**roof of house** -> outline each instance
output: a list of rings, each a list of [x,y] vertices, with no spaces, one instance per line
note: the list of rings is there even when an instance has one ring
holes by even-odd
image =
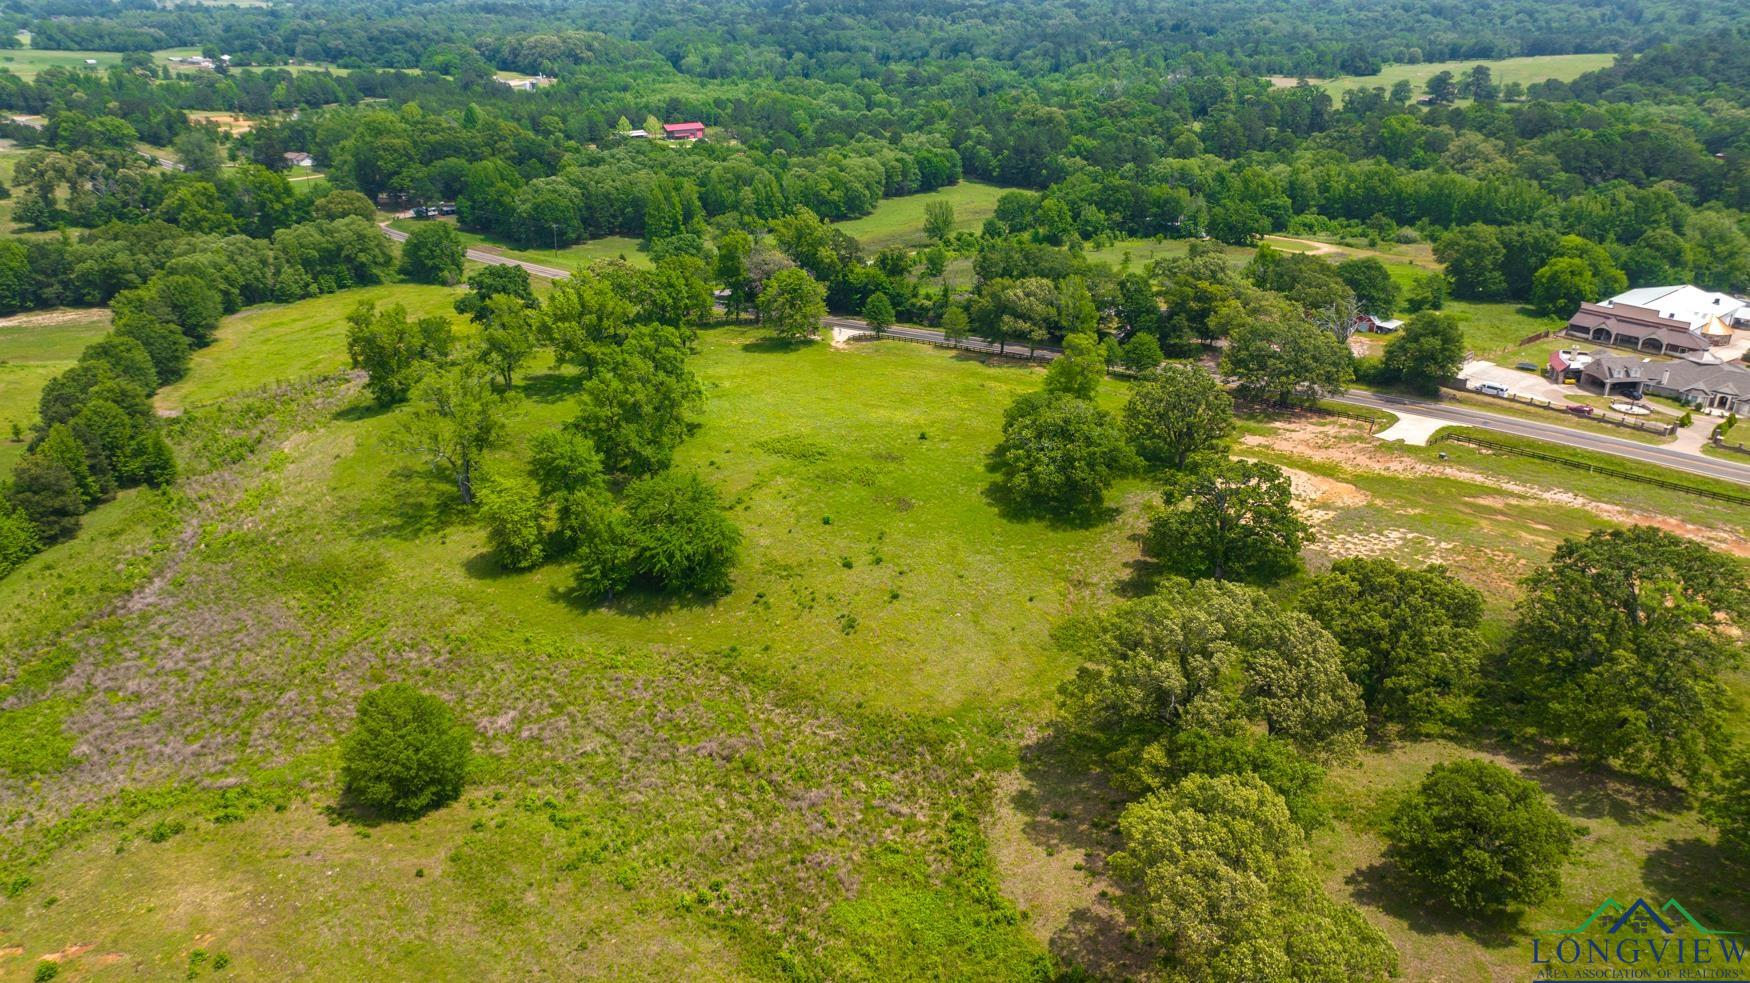
[[[679,123],[663,124],[663,129],[666,134],[672,134],[686,132],[694,132],[703,133],[705,127],[702,122],[693,121]]]
[[[1673,391],[1723,394],[1739,397],[1750,396],[1750,370],[1736,364],[1711,364],[1687,359],[1659,361],[1601,351],[1593,353],[1593,358],[1583,371],[1586,376],[1612,382],[1634,380]]]
[[[1689,323],[1664,317],[1654,310],[1625,304],[1614,305],[1583,303],[1567,324],[1570,329],[1581,328],[1589,332],[1601,327],[1607,328],[1615,334],[1628,334],[1638,338],[1657,337],[1668,346],[1674,344],[1690,347],[1706,347],[1707,341]]]
[[[1653,310],[1662,317],[1680,321],[1693,327],[1700,327],[1716,316],[1729,322],[1734,317],[1750,318],[1750,303],[1727,294],[1707,291],[1691,285],[1674,285],[1637,288],[1615,296],[1603,302],[1604,306],[1627,306]]]

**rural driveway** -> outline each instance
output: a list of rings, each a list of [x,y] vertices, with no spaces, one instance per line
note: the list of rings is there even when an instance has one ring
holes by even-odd
[[[1750,465],[1703,456],[1697,451],[1642,444],[1629,440],[1540,422],[1496,415],[1476,410],[1352,390],[1340,397],[1340,401],[1438,420],[1448,424],[1468,426],[1552,442],[1729,481],[1750,484]],[[518,260],[481,250],[467,249],[467,258],[488,265],[520,265],[534,276],[553,280],[571,276],[571,271]],[[941,331],[898,325],[886,329],[888,336],[935,344],[946,343]],[[846,331],[868,331],[867,325],[859,319],[828,317],[821,320],[824,327]],[[999,353],[999,346],[973,338],[963,338],[954,347],[977,352]],[[393,241],[404,242],[408,235],[381,223],[382,232]],[[1032,357],[1049,360],[1062,353],[1057,349],[1040,346]],[[1028,354],[1024,347],[1006,346],[1006,353],[1021,358]]]
[[[1490,383],[1501,386],[1508,391],[1519,396],[1563,404],[1568,403],[1568,390],[1547,380],[1542,375],[1500,365],[1484,360],[1472,360],[1465,363],[1458,374],[1473,389],[1479,383]]]

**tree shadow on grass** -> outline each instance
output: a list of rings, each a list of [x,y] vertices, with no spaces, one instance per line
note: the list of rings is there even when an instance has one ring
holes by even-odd
[[[1115,521],[1122,511],[1118,506],[1107,504],[1066,513],[1058,513],[1042,507],[1015,499],[997,482],[993,481],[984,488],[982,495],[1004,521],[1015,522],[1041,522],[1056,530],[1086,530]]]
[[[1562,812],[1585,819],[1608,819],[1624,826],[1640,825],[1660,820],[1685,810],[1688,804],[1684,792],[1668,785],[1621,774],[1603,766],[1587,766],[1567,755],[1558,755],[1546,747],[1485,743],[1478,748],[1503,755],[1528,778],[1535,781],[1552,796]]]
[[[548,372],[526,375],[517,388],[525,398],[537,403],[555,403],[574,396],[580,391],[586,377],[582,373]]]
[[[1149,596],[1155,593],[1160,584],[1169,574],[1158,562],[1144,555],[1140,555],[1122,564],[1125,571],[1117,580],[1113,588],[1120,598],[1130,600]],[[1137,532],[1127,538],[1140,546],[1144,534]]]
[[[1642,877],[1646,884],[1658,897],[1647,899],[1661,905],[1665,899],[1676,898],[1708,928],[1750,932],[1750,896],[1742,887],[1750,866],[1734,860],[1716,845],[1698,837],[1691,836],[1670,841],[1651,851],[1643,862]]]
[[[1381,860],[1347,875],[1346,881],[1358,902],[1378,909],[1404,922],[1410,930],[1420,935],[1463,935],[1484,946],[1495,948],[1507,945],[1521,933],[1521,913],[1514,911],[1491,913],[1457,912],[1446,904],[1426,897],[1406,872],[1389,860]]]
[[[1104,877],[1108,855],[1120,847],[1116,821],[1129,797],[1111,785],[1091,754],[1060,735],[1048,734],[1021,748],[1020,769],[1022,780],[1008,803],[1017,815],[1025,817],[1021,831],[1029,843],[1048,854],[1069,852],[1095,877]],[[1098,979],[1129,979],[1141,977],[1162,955],[1154,946],[1137,940],[1121,910],[1103,897],[1071,914],[1067,923],[1052,935],[1047,945],[1059,961]]]
[[[352,423],[362,422],[380,417],[393,411],[393,406],[384,407],[370,400],[363,400],[354,402],[332,413],[332,419],[337,422]]]
[[[1118,848],[1116,821],[1129,796],[1109,783],[1094,757],[1061,735],[1050,733],[1021,748],[1020,771],[1026,783],[1015,793],[1011,803],[1018,814],[1029,817],[1023,827],[1029,842],[1050,850],[1071,850],[1087,854],[1082,860],[1098,873],[1104,869],[1105,855]]]
[[[1127,980],[1148,978],[1150,970],[1157,966],[1163,954],[1159,948],[1133,935],[1130,925],[1110,902],[1102,901],[1073,912],[1064,926],[1052,934],[1047,945],[1060,964],[1072,967],[1078,972],[1061,979]]]
[[[463,569],[465,575],[474,580],[491,581],[506,579],[527,572],[503,567],[492,550],[488,549],[477,553],[464,562]]]
[[[413,540],[438,534],[468,521],[469,511],[461,502],[454,483],[427,469],[399,466],[390,473],[388,482],[368,501],[360,505],[357,511],[357,523],[360,535],[369,538],[386,538]]]
[[[709,607],[722,600],[722,596],[693,593],[667,593],[647,587],[635,586],[619,592],[611,597],[597,597],[580,592],[569,586],[550,588],[549,598],[581,612],[601,611],[629,618],[653,619],[676,611]]]
[[[956,349],[951,357],[955,361],[976,363],[993,368],[1025,369],[1044,364],[1028,358],[1011,354],[999,354],[992,352],[982,352],[966,349]]]
[[[794,339],[778,336],[767,336],[743,343],[739,346],[741,351],[751,354],[791,354],[812,346],[815,342],[811,339]]]

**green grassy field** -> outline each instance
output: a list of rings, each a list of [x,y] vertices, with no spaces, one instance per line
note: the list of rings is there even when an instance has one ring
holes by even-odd
[[[1515,82],[1526,84],[1553,79],[1568,81],[1588,72],[1609,67],[1615,59],[1612,54],[1571,54],[1514,58],[1483,61],[1461,61],[1415,64],[1386,65],[1378,75],[1336,78],[1318,83],[1340,100],[1342,93],[1352,89],[1382,87],[1388,90],[1399,80],[1408,80],[1414,86],[1417,97],[1423,95],[1426,81],[1442,71],[1450,71],[1456,78],[1479,63],[1488,66],[1497,85]]]
[[[82,350],[109,330],[108,311],[99,309],[37,312],[0,320],[0,474],[8,471],[22,451],[24,445],[12,442],[9,435],[13,422],[28,431],[37,419],[37,402],[45,383],[74,364]]]
[[[1464,332],[1467,346],[1480,358],[1496,360],[1519,351],[1520,341],[1562,326],[1561,321],[1529,315],[1519,304],[1508,302],[1480,302],[1449,300],[1443,310],[1457,318]]]
[[[708,603],[629,594],[607,604],[578,602],[562,563],[519,574],[500,570],[452,487],[394,449],[401,410],[373,409],[345,377],[307,378],[345,368],[343,316],[361,298],[443,312],[454,291],[398,284],[235,314],[163,402],[186,411],[169,426],[186,476],[175,494],[132,492],[88,516],[86,533],[35,558],[0,586],[0,789],[18,809],[0,836],[0,863],[31,878],[0,901],[0,945],[21,948],[0,974],[60,952],[71,979],[201,976],[222,953],[236,978],[997,978],[1025,976],[1048,953],[1125,976],[1126,925],[1100,915],[1114,794],[1037,750],[1069,661],[1050,641],[1054,624],[1134,592],[1147,482],[1122,483],[1111,521],[1077,528],[1006,517],[987,495],[985,462],[1010,399],[1039,385],[1043,370],[900,343],[776,345],[748,326],[704,330],[695,364],[709,401],[701,426],[675,462],[719,487],[746,539],[731,594]],[[1348,421],[1284,416],[1243,421],[1234,452],[1287,467],[1316,531],[1309,566],[1356,554],[1445,563],[1489,597],[1490,632],[1502,632],[1517,586],[1563,538],[1648,518],[1723,548],[1750,553],[1750,511],[1462,446],[1385,446]],[[1608,895],[1667,889],[1679,871],[1701,870],[1677,894],[1722,925],[1746,922],[1745,900],[1710,866],[1712,846],[1688,809],[1549,760],[1510,758],[1590,830],[1559,898],[1492,936],[1418,915],[1380,871],[1378,809],[1439,759],[1497,749],[1417,742],[1373,750],[1332,774],[1333,829],[1316,844],[1330,889],[1353,897],[1403,952],[1407,979],[1512,978],[1527,933]],[[362,689],[403,678],[448,697],[478,728],[478,755],[463,800],[412,823],[366,825],[335,809],[335,744]],[[511,437],[487,467],[512,470],[534,432],[570,418],[577,379],[540,358],[519,381]],[[1101,401],[1115,407],[1126,385],[1105,382]]]
[[[924,245],[928,241],[923,231],[925,210],[930,202],[945,201],[954,207],[955,231],[977,231],[994,212],[997,199],[1008,189],[969,180],[933,192],[883,199],[869,216],[835,223],[836,227],[857,239],[869,254],[891,245],[912,247]]]
[[[286,305],[264,305],[224,318],[213,344],[194,353],[187,377],[159,392],[156,402],[164,409],[179,409],[206,404],[225,397],[278,382],[338,372],[348,367],[345,350],[346,316],[358,303],[369,301],[383,307],[400,303],[412,318],[445,313],[461,324],[452,306],[461,289],[413,284],[393,284],[348,291]]]
[[[121,62],[122,52],[43,49],[25,48],[0,49],[0,67],[26,79],[32,79],[43,70],[53,67],[100,70]],[[171,57],[184,57],[199,54],[201,49],[197,47],[179,47],[156,50],[151,53],[155,64],[166,64]],[[279,66],[288,71],[330,71],[345,75],[345,70],[322,64],[304,64],[295,66]],[[172,70],[178,74],[194,74],[205,70],[181,65],[171,65]],[[225,0],[226,3],[235,3],[239,0]],[[95,65],[87,64],[87,60],[95,61]]]

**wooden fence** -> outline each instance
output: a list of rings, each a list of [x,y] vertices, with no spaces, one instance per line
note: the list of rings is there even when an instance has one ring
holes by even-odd
[[[1741,505],[1750,505],[1750,495],[1739,495],[1702,488],[1680,482],[1542,452],[1511,444],[1444,430],[1436,435],[1432,443],[1458,442],[1498,452],[1522,456],[1623,480],[1633,481],[1720,501]]]
[[[1453,389],[1479,396],[1522,404],[1576,418],[1595,421],[1625,429],[1630,429],[1662,436],[1673,436],[1679,428],[1674,424],[1657,424],[1631,417],[1600,412],[1584,415],[1575,414],[1566,409],[1569,404],[1557,404],[1551,401],[1510,392],[1503,397],[1454,385]]]

